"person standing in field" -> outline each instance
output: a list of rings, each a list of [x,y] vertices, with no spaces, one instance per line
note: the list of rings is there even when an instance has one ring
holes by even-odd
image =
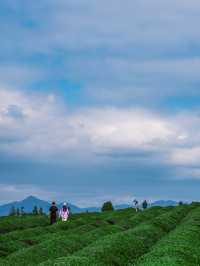
[[[133,205],[134,207],[136,212],[140,211],[139,210],[139,204],[137,200],[136,199],[133,201]]]
[[[49,210],[50,214],[50,223],[51,225],[55,223],[56,223],[57,217],[58,208],[57,207],[55,202],[52,202],[52,204]]]
[[[63,221],[67,221],[69,216],[69,209],[67,205],[67,203],[64,203],[62,208],[61,208],[59,212],[59,216],[62,220]]]
[[[142,204],[143,210],[147,209],[148,205],[148,204],[146,200],[144,200]]]

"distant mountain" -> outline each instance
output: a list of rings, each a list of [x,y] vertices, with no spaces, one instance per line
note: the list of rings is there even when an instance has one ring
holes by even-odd
[[[172,206],[177,206],[178,204],[178,202],[171,200],[159,200],[157,201],[156,201],[150,204],[150,206],[159,206],[163,207]]]
[[[17,201],[13,202],[0,206],[0,216],[8,215],[12,207],[19,208],[24,207],[24,211],[28,213],[32,212],[32,211],[35,205],[36,206],[39,208],[41,207],[45,213],[47,213],[51,204],[49,202],[42,200],[39,199],[33,196],[30,196],[21,201]],[[78,213],[82,212],[82,209],[72,204],[69,204],[69,206],[72,212],[74,213]],[[61,204],[56,205],[60,208],[62,204]]]

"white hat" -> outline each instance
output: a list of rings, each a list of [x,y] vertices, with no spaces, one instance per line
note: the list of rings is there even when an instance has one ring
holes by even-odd
[[[65,206],[67,206],[67,203],[65,202],[62,204]]]

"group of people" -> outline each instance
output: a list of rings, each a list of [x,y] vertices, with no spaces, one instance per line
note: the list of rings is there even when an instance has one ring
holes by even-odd
[[[52,204],[49,210],[50,214],[50,223],[52,224],[56,223],[57,219],[57,217],[61,218],[62,221],[67,221],[69,217],[70,213],[69,207],[68,207],[67,203],[63,203],[63,205],[61,209],[59,210],[57,207],[55,202],[52,202]],[[137,213],[140,209],[139,202],[135,199],[133,201],[133,207]],[[148,204],[146,200],[145,199],[142,203],[142,208],[145,209],[148,207]]]
[[[57,219],[57,217],[61,218],[62,221],[67,221],[70,213],[69,206],[68,208],[67,203],[63,203],[63,205],[61,209],[59,211],[58,207],[57,207],[55,202],[52,202],[52,204],[49,210],[50,214],[50,223],[52,224],[56,223]]]
[[[140,208],[138,200],[134,199],[133,202],[133,207],[137,213],[140,209]],[[148,204],[146,200],[144,200],[141,205],[143,209],[146,209],[148,206]]]

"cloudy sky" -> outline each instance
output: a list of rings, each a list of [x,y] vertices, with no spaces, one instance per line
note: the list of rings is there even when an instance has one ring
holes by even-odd
[[[166,1],[154,0],[108,0],[97,1],[81,0],[42,0],[38,2],[22,0],[1,0],[0,5],[0,31],[1,35],[0,50],[0,203],[20,199],[31,194],[44,199],[61,201],[67,200],[82,206],[101,204],[104,200],[111,199],[116,203],[130,202],[133,198],[153,200],[157,199],[200,200],[200,87],[200,32],[198,26],[200,22],[200,2],[196,0],[170,0]]]

